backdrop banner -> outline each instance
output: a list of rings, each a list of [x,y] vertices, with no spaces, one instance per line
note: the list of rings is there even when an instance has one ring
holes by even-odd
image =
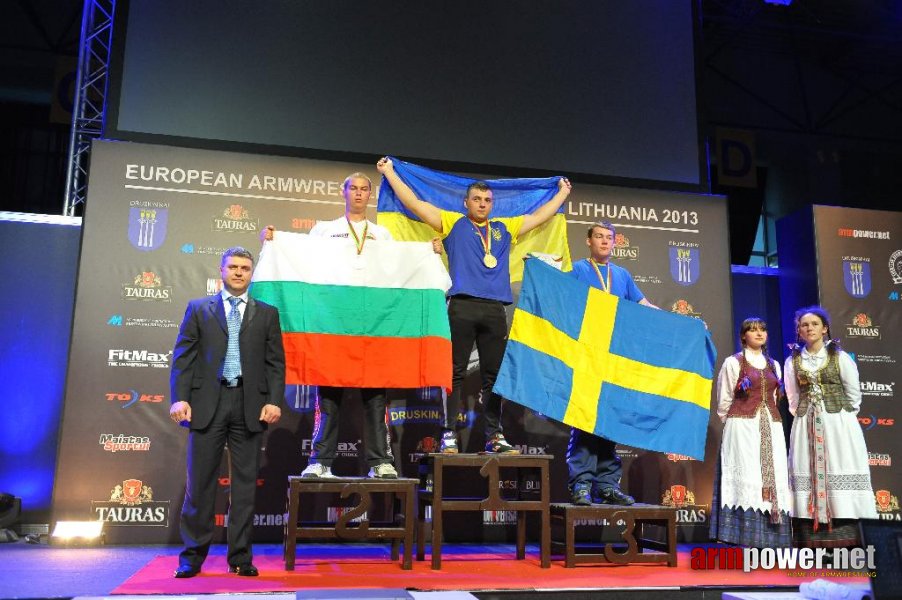
[[[53,519],[103,519],[109,543],[178,543],[178,517],[184,493],[186,431],[169,421],[169,372],[177,329],[189,299],[220,292],[219,257],[228,246],[241,245],[259,253],[261,229],[270,223],[279,231],[306,233],[320,220],[333,220],[344,213],[341,185],[347,174],[361,170],[379,184],[375,166],[119,142],[94,143],[82,242],[53,508]],[[577,184],[563,209],[573,261],[587,257],[587,227],[597,220],[609,220],[618,228],[613,261],[631,271],[642,292],[662,309],[705,320],[721,359],[733,352],[726,206],[722,197]],[[623,488],[643,502],[677,506],[681,541],[706,541],[714,465],[719,448],[721,426],[716,418],[709,419],[704,461],[621,446],[617,450],[624,462]],[[282,420],[265,435],[256,506],[256,541],[281,541],[286,514],[287,476],[301,472],[311,452],[316,387],[291,385],[287,388]],[[440,388],[390,389],[388,415],[396,465],[403,475],[417,477],[417,453],[437,447],[443,392]],[[553,454],[551,500],[567,501],[565,453],[569,427],[509,401],[502,415],[507,439],[526,454]],[[516,515],[489,510],[483,514],[448,514],[447,541],[514,541]],[[361,402],[348,397],[343,408],[337,459],[332,469],[339,475],[365,475]],[[477,359],[475,352],[464,388],[462,418],[471,427],[460,435],[462,451],[479,451],[484,445]],[[335,519],[348,508],[345,500],[319,496],[305,508],[318,519]],[[227,526],[229,473],[223,460],[216,514],[218,526]],[[461,496],[482,482],[460,477]],[[518,484],[512,475],[500,484],[513,492]],[[524,493],[536,490],[539,482],[526,480]],[[376,221],[374,188],[369,218]],[[225,540],[224,530],[217,529],[217,541]]]

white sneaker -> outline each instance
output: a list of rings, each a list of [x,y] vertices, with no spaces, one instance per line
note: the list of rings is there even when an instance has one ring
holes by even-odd
[[[371,478],[392,479],[396,479],[399,477],[394,465],[387,463],[377,465],[369,471],[367,477]]]
[[[309,463],[307,467],[302,472],[300,477],[307,478],[337,478],[331,471],[331,467],[327,467],[319,463]]]

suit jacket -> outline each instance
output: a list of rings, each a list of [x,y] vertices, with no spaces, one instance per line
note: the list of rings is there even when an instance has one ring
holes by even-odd
[[[186,400],[191,406],[192,416],[190,429],[204,429],[211,422],[219,400],[221,383],[219,378],[228,343],[228,331],[222,297],[218,294],[214,296],[190,301],[175,344],[170,382],[172,403]],[[239,341],[246,425],[250,431],[262,431],[266,425],[258,419],[264,404],[282,405],[285,387],[285,360],[278,312],[276,307],[249,298],[242,322]]]

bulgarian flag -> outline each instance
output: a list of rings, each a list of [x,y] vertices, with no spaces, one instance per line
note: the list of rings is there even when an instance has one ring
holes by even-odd
[[[286,384],[379,388],[415,388],[437,386],[451,389],[451,342],[445,295],[451,284],[448,274],[430,243],[422,243],[368,240],[359,256],[354,240],[320,237],[277,231],[272,241],[265,243],[255,270],[250,295],[279,309],[286,359]]]

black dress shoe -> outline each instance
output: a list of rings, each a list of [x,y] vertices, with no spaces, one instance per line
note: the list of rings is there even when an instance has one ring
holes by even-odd
[[[603,489],[598,492],[598,502],[602,504],[621,505],[627,506],[635,503],[635,499],[631,496],[625,493],[619,487],[611,487]]]
[[[259,574],[258,569],[251,563],[241,565],[233,566],[229,567],[229,573],[235,573],[240,576],[257,577]]]
[[[174,578],[191,578],[197,575],[200,571],[199,567],[196,568],[189,565],[181,565],[174,571]]]

